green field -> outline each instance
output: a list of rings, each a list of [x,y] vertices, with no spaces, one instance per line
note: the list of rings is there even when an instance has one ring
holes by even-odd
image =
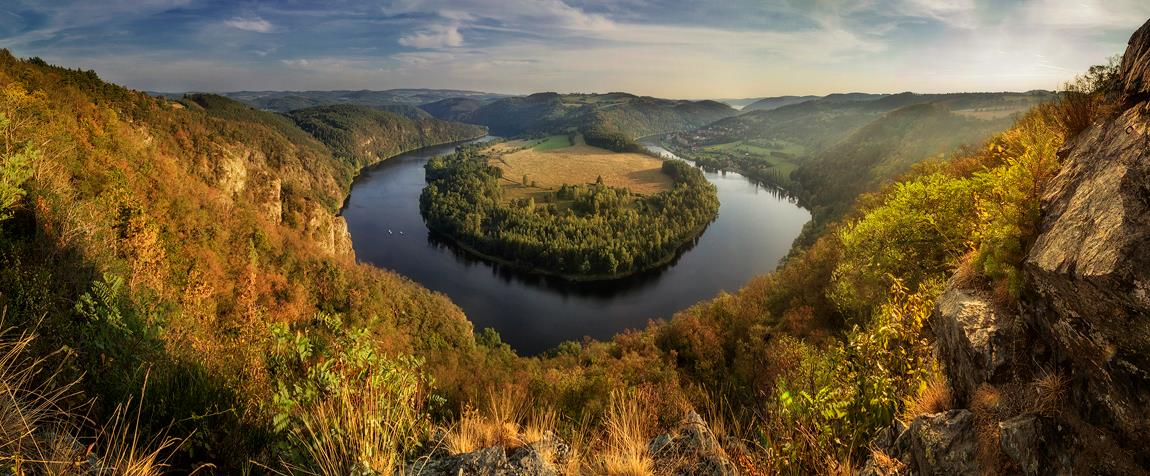
[[[573,145],[568,135],[552,135],[533,143],[535,144],[530,147],[534,150],[539,151],[547,151],[569,147]]]
[[[755,141],[738,141],[708,146],[703,148],[703,154],[710,153],[749,157],[761,162],[765,162],[778,171],[781,176],[789,178],[792,172],[797,169],[798,165],[794,163],[795,158],[803,155],[807,150],[802,146],[782,140],[757,140]]]

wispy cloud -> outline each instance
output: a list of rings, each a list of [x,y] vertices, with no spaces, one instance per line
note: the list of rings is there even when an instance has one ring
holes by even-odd
[[[463,36],[460,34],[458,25],[437,25],[417,32],[400,37],[398,40],[399,45],[415,48],[422,48],[427,49],[432,48],[457,47],[463,45]]]
[[[261,33],[271,33],[274,29],[273,24],[266,20],[258,17],[252,18],[234,18],[224,21],[225,25],[236,29]]]
[[[147,89],[296,89],[432,87],[497,90],[502,92],[624,90],[660,96],[691,97],[823,93],[835,91],[967,90],[1049,88],[1121,49],[1130,33],[1150,15],[1150,1],[1132,0],[725,0],[716,3],[691,0],[296,0],[270,3],[209,0],[8,0],[0,2],[0,44],[23,56],[35,55],[70,66],[95,69],[112,80]]]

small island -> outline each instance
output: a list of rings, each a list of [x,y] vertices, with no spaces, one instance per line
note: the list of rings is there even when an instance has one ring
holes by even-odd
[[[684,245],[697,238],[717,215],[719,204],[716,191],[699,170],[687,163],[630,152],[620,153],[587,145],[579,133],[464,147],[456,153],[432,159],[426,165],[427,186],[420,197],[420,210],[429,228],[478,256],[528,271],[575,280],[597,280],[618,278],[655,268],[672,261]]]

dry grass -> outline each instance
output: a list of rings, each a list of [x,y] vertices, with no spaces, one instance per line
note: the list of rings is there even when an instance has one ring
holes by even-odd
[[[932,414],[948,410],[954,407],[949,385],[944,376],[936,373],[933,378],[922,385],[917,395],[907,401],[904,408],[903,421],[909,421],[920,415]]]
[[[557,190],[562,184],[579,184],[594,183],[600,176],[607,186],[627,188],[635,193],[649,195],[670,189],[672,184],[671,178],[661,172],[662,160],[647,155],[635,153],[617,153],[586,145],[580,136],[576,138],[576,145],[544,151],[529,148],[504,154],[491,162],[502,170],[505,181],[504,192],[508,199],[535,197],[537,202],[542,200],[541,195],[549,191]],[[498,153],[531,146],[529,141],[513,141],[493,146],[493,151]],[[525,174],[536,186],[524,186],[521,179]]]
[[[524,397],[525,393],[509,389],[497,391],[493,389],[488,392],[488,397],[483,410],[466,409],[457,424],[448,432],[446,442],[448,451],[454,454],[466,453],[493,446],[503,446],[509,448],[519,447],[526,443],[520,435],[520,425],[527,413],[527,406]]]
[[[1026,413],[1050,417],[1057,416],[1063,410],[1065,392],[1069,380],[1061,373],[1057,372],[1043,371],[1040,376],[1031,383],[1026,400]]]
[[[30,332],[17,333],[9,328],[0,333],[0,461],[15,474],[36,473],[58,474],[79,473],[79,464],[85,461],[86,453],[74,443],[78,428],[76,418],[62,406],[62,402],[79,394],[74,389],[76,381],[57,385],[58,372],[47,369],[46,358],[30,357],[30,348],[36,337]]]
[[[872,448],[871,453],[871,457],[878,475],[896,475],[905,474],[907,470],[906,465],[901,461],[880,450]]]
[[[302,424],[292,435],[298,445],[304,449],[318,474],[330,475],[341,474],[393,474],[402,467],[405,448],[417,439],[417,429],[423,421],[422,406],[419,389],[402,383],[389,388],[387,384],[377,383],[370,375],[361,382],[344,382],[330,395],[319,401],[299,409],[299,418]]]
[[[139,422],[139,411],[137,407],[134,421],[130,419],[131,401],[117,406],[112,418],[99,437],[102,454],[93,473],[98,475],[137,476],[154,476],[164,474],[168,456],[179,447],[180,440],[163,434],[146,437],[141,434]]]
[[[648,450],[648,428],[647,413],[643,407],[648,395],[644,392],[629,394],[622,392],[613,392],[604,424],[606,431],[606,445],[599,455],[602,465],[602,474],[613,476],[643,476],[653,474],[653,461]]]
[[[117,406],[112,418],[89,446],[81,445],[79,435],[86,418],[65,406],[64,402],[80,398],[75,381],[60,382],[60,372],[47,366],[47,360],[53,357],[30,357],[30,348],[36,336],[31,332],[15,333],[11,328],[0,332],[0,460],[11,473],[18,476],[29,474],[68,475],[82,474],[144,476],[162,474],[166,466],[167,456],[178,447],[179,439],[164,436],[144,437],[140,430],[138,408],[134,421],[129,421],[130,402]]]

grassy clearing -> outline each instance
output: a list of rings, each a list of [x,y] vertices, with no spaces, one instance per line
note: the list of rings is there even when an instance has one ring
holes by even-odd
[[[672,184],[671,178],[661,172],[661,159],[637,153],[618,153],[586,145],[580,137],[576,137],[576,144],[560,148],[544,149],[549,144],[568,141],[567,136],[551,136],[541,144],[534,141],[514,141],[495,146],[497,152],[508,152],[492,163],[502,169],[505,180],[504,195],[508,200],[531,197],[541,202],[543,195],[556,190],[563,184],[579,184],[594,183],[601,176],[605,185],[626,188],[641,195],[650,195],[670,189]],[[524,147],[528,149],[509,152]]]
[[[543,152],[570,147],[570,146],[574,145],[568,135],[552,135],[537,141],[532,147],[533,150]]]
[[[780,176],[789,178],[792,172],[797,169],[798,165],[792,162],[793,158],[801,156],[807,152],[805,148],[796,144],[781,140],[766,140],[762,141],[738,141],[708,146],[702,149],[704,154],[711,154],[752,156],[757,160],[766,163],[779,172]]]

